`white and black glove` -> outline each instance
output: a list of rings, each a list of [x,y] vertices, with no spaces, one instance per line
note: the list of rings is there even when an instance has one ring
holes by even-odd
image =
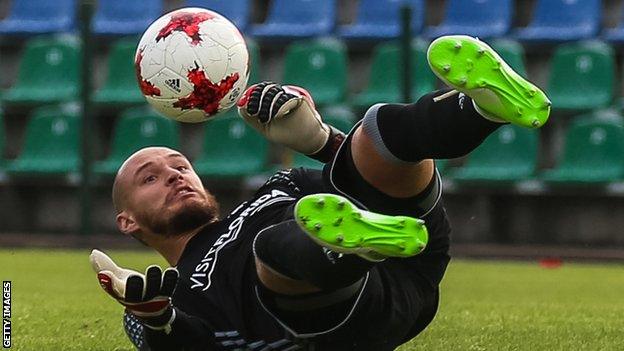
[[[147,267],[145,275],[135,271],[122,268],[116,265],[109,256],[98,250],[93,250],[90,256],[90,262],[97,275],[100,285],[108,294],[114,298],[146,326],[152,329],[164,331],[168,334],[171,330],[171,324],[175,318],[175,310],[171,303],[171,297],[175,289],[179,275],[178,271],[174,268],[168,268],[163,272],[160,267],[154,265]]]
[[[306,90],[300,87],[287,85],[281,86],[272,82],[263,82],[252,86],[247,89],[238,103],[239,113],[244,120],[257,130],[269,140],[288,147],[298,152],[326,162],[330,159],[325,150],[333,137],[338,134],[342,135],[341,141],[345,137],[340,131],[324,123],[316,109],[311,96]]]

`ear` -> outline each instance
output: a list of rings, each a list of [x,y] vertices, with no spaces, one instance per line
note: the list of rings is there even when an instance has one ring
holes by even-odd
[[[140,230],[139,226],[132,216],[125,211],[123,211],[116,216],[116,222],[119,229],[122,233],[126,235],[130,235]]]

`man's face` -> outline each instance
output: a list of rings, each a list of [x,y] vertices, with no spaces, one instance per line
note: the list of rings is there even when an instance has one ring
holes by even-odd
[[[199,178],[192,168],[190,162],[179,152],[165,148],[147,148],[136,153],[128,159],[119,172],[117,180],[121,196],[121,210],[133,218],[142,232],[148,232],[169,236],[175,236],[189,231],[207,223],[214,221],[218,215],[218,206],[213,196],[205,190]]]

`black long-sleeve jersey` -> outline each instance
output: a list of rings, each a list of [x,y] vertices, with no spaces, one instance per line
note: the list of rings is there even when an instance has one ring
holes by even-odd
[[[177,311],[170,334],[145,328],[146,340],[152,350],[220,350],[229,349],[252,350],[347,350],[342,346],[330,349],[329,344],[338,345],[336,337],[325,337],[339,332],[340,325],[330,331],[320,333],[318,338],[298,338],[288,326],[281,322],[259,297],[253,250],[253,242],[258,232],[291,216],[292,206],[297,199],[310,193],[329,192],[322,180],[321,172],[303,169],[295,169],[276,173],[255,194],[251,199],[240,204],[225,218],[206,227],[189,241],[177,265],[181,277],[171,301]],[[406,280],[402,275],[408,274],[423,282],[421,289],[435,290],[437,308],[437,288],[448,262],[448,224],[442,207],[428,214],[430,239],[427,249],[421,254],[413,258],[420,269],[406,269],[400,260],[387,260],[377,266],[376,279],[400,284]],[[343,323],[348,319],[356,318],[364,307],[347,309]],[[361,290],[353,305],[362,304],[366,297]],[[404,333],[408,334],[415,327],[407,325]],[[386,291],[385,296],[391,298],[396,292]],[[374,313],[383,314],[387,312],[380,309]],[[272,343],[277,347],[271,348],[267,345]],[[345,338],[353,338],[347,332]],[[420,289],[417,296],[424,295]]]

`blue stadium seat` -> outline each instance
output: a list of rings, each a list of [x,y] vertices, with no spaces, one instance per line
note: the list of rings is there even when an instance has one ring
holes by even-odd
[[[334,29],[336,18],[336,0],[275,0],[271,2],[266,23],[252,26],[251,31],[252,35],[260,38],[287,39],[307,38],[317,36],[329,35]]]
[[[250,10],[252,6],[252,2],[249,0],[186,0],[186,7],[197,7],[206,8],[218,12],[233,22],[240,31],[244,32],[249,22]]]
[[[107,0],[103,1],[98,1],[98,8],[93,21],[93,32],[100,35],[127,35],[140,34],[156,19],[160,16],[163,10],[163,5],[162,0],[146,0],[138,1],[116,0]]]
[[[33,35],[40,34],[64,32],[72,32],[75,28],[75,18],[76,0],[15,0],[11,2],[11,8],[8,16],[4,20],[0,21],[0,34]]]
[[[431,27],[427,29],[426,34],[429,38],[434,38],[445,35],[454,34],[462,34],[486,38],[502,37],[509,31],[512,22],[513,2],[510,0],[448,0],[446,6],[445,17],[442,23],[438,26]]]
[[[342,26],[338,29],[339,36],[346,39],[381,40],[398,38],[401,32],[400,13],[401,6],[408,3],[412,9],[412,30],[414,35],[421,32],[423,26],[425,10],[424,4],[422,0],[361,0],[357,9],[357,17],[353,24]]]
[[[520,40],[528,42],[560,42],[595,38],[598,34],[601,23],[601,14],[602,6],[600,0],[537,0],[532,21],[527,27],[516,30],[515,37]]]

